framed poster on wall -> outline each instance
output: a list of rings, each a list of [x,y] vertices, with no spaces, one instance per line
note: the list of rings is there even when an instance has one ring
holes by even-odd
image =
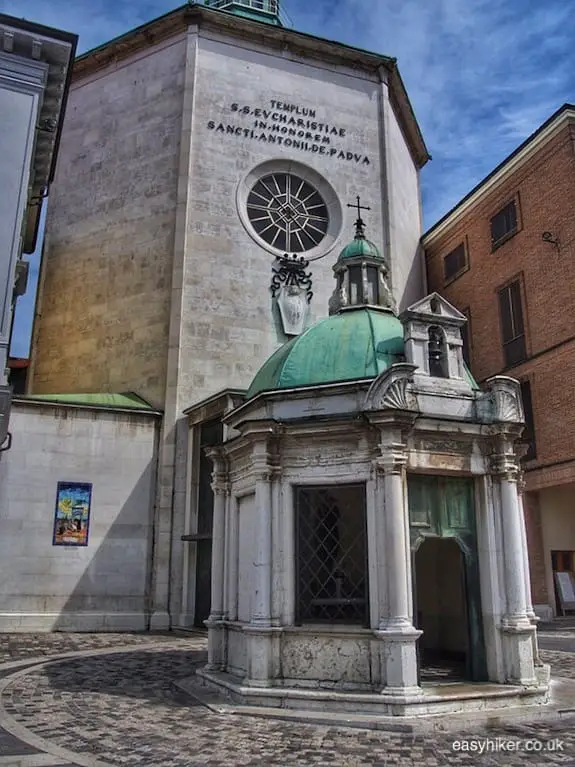
[[[53,546],[87,546],[90,520],[92,487],[92,483],[64,482],[58,482],[53,533]]]

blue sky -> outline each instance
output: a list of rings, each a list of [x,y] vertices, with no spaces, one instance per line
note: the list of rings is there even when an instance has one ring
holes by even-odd
[[[572,0],[312,0],[282,0],[296,29],[395,57],[433,160],[421,171],[425,228],[429,227],[451,207],[562,104],[575,101],[575,13]],[[0,0],[0,11],[80,34],[79,51],[85,51],[183,4],[180,0]],[[16,356],[27,356],[39,259],[37,254],[32,258],[31,279],[27,295],[19,301],[12,353]]]

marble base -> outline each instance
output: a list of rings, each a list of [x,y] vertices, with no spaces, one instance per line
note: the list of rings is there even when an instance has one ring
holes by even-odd
[[[196,676],[206,688],[223,695],[227,699],[242,706],[295,710],[312,714],[318,712],[340,714],[403,717],[414,717],[443,714],[493,710],[542,704],[548,702],[548,687],[526,688],[508,685],[460,683],[452,684],[425,685],[417,689],[417,694],[396,694],[386,694],[385,688],[381,694],[364,692],[345,692],[337,690],[314,689],[283,686],[277,683],[273,687],[263,688],[247,686],[243,680],[226,673],[213,672],[205,668],[197,671]]]

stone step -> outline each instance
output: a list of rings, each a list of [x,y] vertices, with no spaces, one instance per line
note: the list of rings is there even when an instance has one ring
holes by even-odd
[[[504,708],[490,708],[466,710],[446,716],[442,713],[407,716],[380,715],[369,713],[355,713],[336,711],[306,709],[304,699],[287,708],[272,706],[242,704],[234,702],[211,687],[206,687],[197,677],[193,676],[173,683],[174,688],[187,697],[206,706],[213,712],[225,716],[251,716],[334,727],[355,728],[406,733],[430,733],[475,731],[479,728],[488,729],[504,725],[530,723],[563,719],[575,721],[575,680],[552,679],[550,700],[549,704],[515,705],[512,697]]]

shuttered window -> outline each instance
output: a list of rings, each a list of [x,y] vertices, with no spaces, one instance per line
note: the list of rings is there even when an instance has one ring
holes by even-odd
[[[467,269],[467,263],[466,252],[464,243],[463,242],[444,257],[444,276],[445,282],[452,281],[457,276]]]
[[[499,299],[503,347],[506,366],[516,365],[526,358],[526,348],[520,283],[518,279],[499,291]]]
[[[495,249],[513,235],[517,230],[517,213],[515,200],[510,202],[491,219],[491,232],[492,248]]]

